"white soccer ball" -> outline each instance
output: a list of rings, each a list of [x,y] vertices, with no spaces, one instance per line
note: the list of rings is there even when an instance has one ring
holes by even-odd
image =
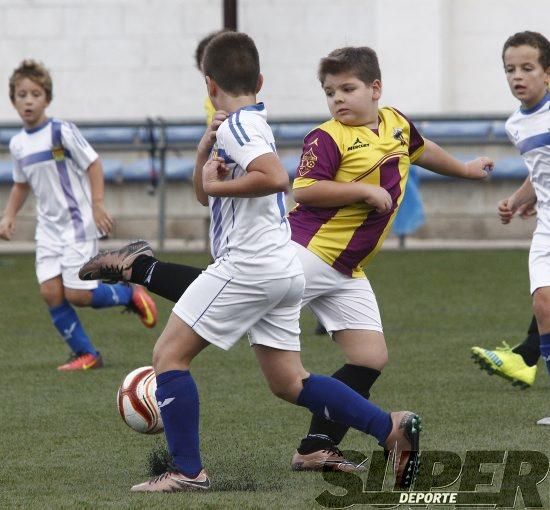
[[[136,369],[129,373],[124,379],[118,390],[117,397],[117,403],[119,414],[127,425],[135,431],[144,434],[155,434],[163,431],[163,425],[162,420],[155,396],[156,386],[156,376],[152,366],[145,366]]]

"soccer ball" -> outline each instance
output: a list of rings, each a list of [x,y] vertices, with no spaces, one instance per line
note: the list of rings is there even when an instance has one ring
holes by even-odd
[[[124,379],[118,390],[117,397],[117,403],[119,414],[127,425],[135,431],[144,434],[155,434],[163,431],[163,425],[160,411],[155,398],[156,384],[156,376],[153,367],[149,366],[145,366],[136,369],[129,373]]]

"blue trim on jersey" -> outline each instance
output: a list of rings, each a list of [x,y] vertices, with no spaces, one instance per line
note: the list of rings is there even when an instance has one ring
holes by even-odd
[[[246,106],[240,109],[240,110],[255,111],[261,111],[265,109],[265,106],[263,102],[260,102],[255,104]]]
[[[261,111],[265,109],[265,104],[261,102],[256,104],[246,106],[237,110],[231,114],[228,120],[230,129],[240,146],[245,145],[234,126],[236,126],[239,130],[242,136],[246,142],[250,142],[250,139],[246,133],[240,122],[239,118],[240,112],[244,110],[249,111]]]
[[[28,134],[32,134],[38,131],[39,131],[48,125],[51,121],[51,119],[47,119],[44,123],[41,124],[36,127],[29,129],[24,128],[24,131]]]
[[[54,160],[54,158],[51,150],[48,150],[30,154],[18,160],[17,161],[21,168],[32,165],[38,163],[50,161]],[[70,151],[65,148],[64,153],[67,158],[72,158]]]
[[[284,199],[284,193],[282,192],[278,192],[277,195],[277,203],[281,214],[281,218],[284,219],[286,213]]]
[[[84,224],[81,212],[73,192],[65,159],[60,160],[55,160],[60,180],[61,187],[66,199],[74,229],[76,234],[75,239],[78,241],[85,241],[86,239]],[[61,122],[55,121],[52,124],[52,148],[62,148]]]
[[[232,122],[234,119],[235,114],[233,114],[229,117],[229,121],[228,121],[230,129],[233,135],[241,147],[242,146],[244,145],[244,143],[239,136]]]
[[[533,136],[527,138],[517,143],[517,146],[521,155],[532,150],[545,146],[550,146],[550,132],[546,132],[548,133],[543,133]]]
[[[222,226],[221,203],[221,197],[215,197],[212,206],[212,218],[214,222],[214,226],[212,230],[213,234],[212,247],[213,245],[213,256],[216,257],[218,252],[221,241]]]
[[[225,151],[225,150],[220,148],[219,150],[218,148],[218,156],[223,158],[225,163],[228,164],[233,164],[236,162],[232,159],[231,159]]]
[[[86,140],[82,135],[74,123],[69,123],[69,126],[72,132],[75,139],[83,149],[86,149],[90,147],[89,143]]]
[[[250,142],[250,139],[246,133],[240,121],[240,112],[239,110],[236,114],[236,124],[238,128],[246,142]]]
[[[520,107],[520,112],[523,114],[527,115],[533,113],[542,107],[546,102],[550,102],[550,92],[546,92],[545,96],[535,105],[533,107],[526,109]]]

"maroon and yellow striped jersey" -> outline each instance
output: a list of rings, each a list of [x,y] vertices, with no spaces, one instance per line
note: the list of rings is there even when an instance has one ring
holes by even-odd
[[[331,180],[337,182],[359,182],[381,186],[389,192],[394,203],[389,213],[380,213],[363,201],[340,207],[321,208],[298,204],[289,214],[293,240],[307,248],[337,270],[349,276],[364,277],[364,268],[379,250],[390,230],[403,196],[410,166],[424,151],[424,141],[413,124],[401,113],[390,107],[378,109],[379,123],[377,131],[363,126],[347,126],[333,119],[322,124],[305,137],[301,160],[293,185],[294,189],[306,188],[321,180]]]

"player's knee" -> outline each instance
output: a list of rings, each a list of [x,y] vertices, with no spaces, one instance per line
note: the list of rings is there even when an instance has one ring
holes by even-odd
[[[176,346],[169,344],[157,342],[153,350],[152,364],[156,373],[161,373],[167,370],[188,370],[192,361],[192,357],[189,356]]]
[[[43,300],[49,303],[52,299],[54,297],[52,292],[48,289],[41,286],[40,289],[40,294]]]
[[[538,291],[534,293],[533,300],[533,309],[534,313],[538,320],[541,318],[549,317],[550,313],[550,295],[547,293]]]
[[[292,393],[288,388],[280,387],[272,387],[270,388],[272,392],[276,397],[289,402],[293,402],[296,400],[295,399]]]
[[[358,353],[354,356],[348,356],[348,363],[354,365],[363,367],[370,368],[380,371],[385,367],[389,360],[388,351],[385,345],[384,345],[374,351],[370,351],[366,353]]]
[[[40,286],[40,294],[42,298],[50,308],[53,307],[58,306],[62,304],[65,298],[63,295],[58,292],[54,288],[46,286]]]
[[[271,381],[269,382],[269,386],[272,393],[277,397],[288,402],[294,403],[296,402],[301,391],[303,386],[300,379],[295,380],[293,379],[284,379],[286,380],[275,381],[277,382]]]
[[[371,368],[375,368],[380,371],[385,367],[388,362],[389,358],[387,347],[386,349],[384,345],[384,350],[379,353],[377,367],[368,367]]]
[[[87,290],[81,290],[65,289],[65,297],[70,304],[74,306],[81,307],[89,306],[91,303],[91,291]]]

